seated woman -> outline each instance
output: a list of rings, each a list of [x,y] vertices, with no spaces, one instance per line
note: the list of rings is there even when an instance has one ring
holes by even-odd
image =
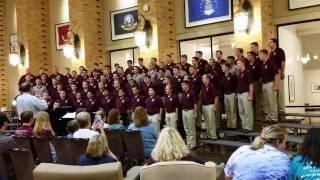
[[[149,123],[147,114],[144,108],[140,106],[136,108],[134,114],[134,121],[133,123],[129,125],[128,130],[140,131],[142,139],[144,151],[144,157],[149,159],[151,152],[155,146],[158,136],[157,131],[155,127],[152,123]]]
[[[44,111],[41,111],[37,113],[35,117],[35,124],[33,130],[33,135],[35,136],[49,138],[49,139],[53,137],[55,134],[53,130],[50,122],[49,115],[48,113]]]
[[[150,158],[147,162],[147,166],[157,162],[170,161],[192,161],[200,164],[204,164],[204,162],[191,155],[189,150],[179,133],[173,128],[167,127],[163,129],[162,129],[154,149],[153,150]]]
[[[117,109],[111,109],[108,114],[108,116],[107,120],[109,125],[108,129],[111,130],[125,130],[125,128],[121,123],[121,115],[119,110]]]
[[[67,138],[74,138],[73,136],[75,131],[76,132],[80,127],[79,128],[79,124],[78,121],[75,119],[70,121],[69,121],[66,128],[67,133],[68,131]]]
[[[320,147],[320,128],[311,128],[307,133],[304,138],[299,154],[293,158],[289,175],[289,180],[305,179],[306,180],[316,179],[320,179],[320,155],[319,151]]]
[[[108,144],[106,136],[103,134],[98,134],[100,135],[96,135],[90,138],[85,155],[81,155],[79,158],[79,166],[96,165],[100,164],[116,162],[118,160],[117,159],[113,153],[110,150],[108,146]]]
[[[286,129],[282,128],[277,125],[273,125],[263,128],[260,136],[256,137],[252,144],[243,146],[237,149],[230,157],[224,170],[226,178],[226,180],[232,180],[257,179],[261,180],[288,179],[289,172],[290,166],[290,160],[288,156],[283,152],[286,146],[286,142],[288,137]]]
[[[55,136],[55,134],[53,130],[50,122],[49,115],[48,113],[44,111],[41,111],[37,113],[35,117],[35,124],[33,130],[33,135],[39,137],[48,138],[49,140]],[[55,148],[51,142],[49,142],[49,144],[51,152],[53,162],[56,162],[57,160]]]
[[[103,111],[97,111],[95,114],[95,121],[97,118],[101,118],[100,119],[103,123],[103,129],[108,129],[109,128],[109,124],[107,123],[106,122],[106,113]]]

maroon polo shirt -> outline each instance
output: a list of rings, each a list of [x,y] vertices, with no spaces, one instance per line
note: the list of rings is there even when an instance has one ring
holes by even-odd
[[[277,69],[281,69],[281,65],[282,61],[285,61],[285,54],[284,50],[278,47],[276,49],[269,54],[269,59],[273,62]]]
[[[145,100],[146,110],[148,115],[152,115],[160,113],[160,108],[163,108],[163,103],[162,99],[158,96],[151,97],[149,97]]]
[[[85,108],[86,108],[88,112],[93,112],[97,111],[98,104],[96,103],[95,99],[87,99],[85,102]]]
[[[79,75],[78,75],[76,79],[81,86],[83,82],[84,81],[88,81],[86,80],[90,77],[89,76],[83,77],[85,76]]]
[[[180,63],[182,68],[182,70],[184,70],[188,75],[189,73],[189,69],[192,65],[188,63],[184,64]]]
[[[127,112],[130,107],[130,102],[128,98],[126,97],[117,97],[115,103],[115,108],[119,110],[121,114],[122,113],[127,113]]]
[[[76,93],[70,92],[69,92],[67,96],[69,101],[73,104],[76,100]]]
[[[98,87],[96,83],[90,84],[89,82],[89,86],[88,84],[89,88],[89,90],[94,93],[95,93]]]
[[[213,70],[210,71],[214,71],[220,75],[224,74],[223,73],[222,69],[222,65],[225,61],[226,60],[221,60],[219,64],[217,61],[214,65]]]
[[[107,96],[101,96],[99,99],[99,107],[102,108],[105,113],[108,114],[109,111],[113,108],[114,108],[115,104],[114,98],[110,96],[106,97]]]
[[[147,106],[145,104],[145,97],[140,95],[136,96],[131,96],[131,107],[133,112],[136,108],[136,107],[140,106],[143,107]]]
[[[170,96],[166,95],[165,98],[165,105],[164,103],[165,111],[168,113],[172,113],[176,111],[176,108],[180,107],[179,106],[179,100],[177,96],[173,94]]]
[[[148,69],[143,65],[143,66],[138,68],[140,68],[140,73],[146,73],[147,75]]]
[[[63,99],[60,98],[54,102],[61,104],[60,105],[60,107],[68,106],[72,106],[72,104],[67,98]]]
[[[173,72],[173,67],[177,65],[174,63],[169,63],[171,64],[166,64],[165,67],[165,69],[169,70],[172,74]]]
[[[200,69],[204,70],[203,71],[203,73],[206,73],[206,66],[208,65],[208,61],[204,59],[200,59],[198,62]]]
[[[89,88],[88,90],[83,90],[81,91],[81,95],[82,99],[86,100],[87,98],[87,92],[89,92]]]
[[[53,99],[57,99],[61,96],[59,96],[59,91],[58,93],[57,87],[54,87],[52,86],[48,88],[48,92],[51,98]]]
[[[119,96],[118,93],[121,88],[117,89],[113,89],[111,93],[112,96],[114,97],[118,97]]]
[[[193,92],[195,91],[190,90],[187,92],[183,92],[182,99],[182,109],[185,110],[192,110],[194,109],[194,105],[197,104],[197,98],[195,93]]]
[[[190,89],[193,89],[197,95],[198,94],[199,94],[201,89],[200,88],[202,85],[202,77],[199,75],[194,75],[196,76],[191,76],[190,79]]]
[[[227,77],[226,75],[222,76],[222,80],[223,90],[224,94],[231,94],[236,92],[237,84],[237,77],[234,75],[230,73],[228,73]]]
[[[146,96],[147,98],[149,89],[151,87],[153,87],[157,93],[157,88],[155,86],[152,82],[148,85],[147,84],[143,82],[141,85],[140,92],[140,93],[142,96]]]
[[[278,74],[278,69],[271,60],[267,60],[266,62],[261,64],[260,70],[261,74],[262,83],[267,83],[271,82],[275,80],[275,75]]]
[[[73,105],[73,107],[75,110],[79,108],[85,108],[86,106],[86,104],[84,100],[79,100],[81,101],[76,100]]]
[[[130,74],[132,73],[133,69],[133,67],[129,68],[128,67],[125,71],[125,75]]]
[[[95,94],[96,99],[100,99],[103,98],[103,91],[97,90]]]
[[[217,91],[219,90],[221,85],[220,86],[221,80],[221,74],[222,76],[221,72],[217,72],[215,68],[211,69],[210,76],[211,74],[211,82],[214,86]]]
[[[238,75],[237,88],[237,93],[241,94],[242,93],[249,92],[249,86],[252,82],[253,83],[252,75],[250,71],[246,69]]]
[[[155,80],[155,84],[157,88],[157,95],[161,97],[164,97],[165,95],[165,86],[163,82],[164,80],[164,78],[160,77],[160,78]]]
[[[172,82],[173,84],[171,85],[175,86],[173,88],[175,89],[175,93],[182,93],[182,87],[181,85],[183,81],[183,76],[175,76],[172,78]]]
[[[214,101],[214,100],[217,95],[217,93],[215,89],[213,84],[209,83],[207,86],[205,85],[202,86],[201,91],[201,101],[203,105],[208,105],[216,103]]]
[[[253,80],[255,82],[259,80],[261,76],[260,69],[261,62],[256,60],[252,63],[249,62],[248,67],[249,70],[251,71]]]

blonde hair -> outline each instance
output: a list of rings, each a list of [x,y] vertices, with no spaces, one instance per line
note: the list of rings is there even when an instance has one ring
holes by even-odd
[[[144,108],[140,106],[136,107],[134,114],[134,123],[136,127],[140,127],[147,126],[149,123],[147,114],[145,108]]]
[[[288,133],[286,129],[285,128],[281,128],[279,125],[275,124],[276,125],[272,125],[264,127],[260,135],[255,138],[251,145],[251,149],[256,150],[263,148],[263,147],[265,144],[269,144],[273,146],[277,146],[277,144],[283,142]]]
[[[102,121],[105,122],[106,120],[106,113],[103,111],[97,111],[95,114],[95,116],[100,116]]]
[[[151,156],[154,160],[158,162],[167,161],[181,160],[184,157],[191,153],[190,152],[187,147],[179,133],[174,128],[166,127],[161,132],[158,139],[154,149],[153,150],[151,154]]]
[[[87,148],[86,153],[87,156],[93,158],[100,158],[109,155],[108,150],[109,152],[109,149],[107,139],[105,135],[98,134],[100,135],[96,135],[90,138]]]
[[[41,111],[37,113],[35,117],[35,124],[33,129],[33,133],[34,135],[38,135],[38,133],[43,131],[44,130],[50,130],[54,135],[54,132],[51,125],[49,117],[49,114],[48,113],[44,111]]]

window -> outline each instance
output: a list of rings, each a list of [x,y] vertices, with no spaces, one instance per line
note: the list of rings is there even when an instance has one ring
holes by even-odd
[[[224,58],[228,57],[226,56],[234,55],[234,33],[230,33],[225,35],[207,37],[194,39],[186,40],[182,40],[179,42],[180,48],[180,55],[185,54],[188,56],[188,61],[191,65],[192,59],[193,56],[194,58],[196,50],[197,51],[202,51],[204,59],[216,58],[215,57],[215,51],[218,50],[222,50],[224,54]]]
[[[110,63],[112,72],[115,71],[114,66],[115,63],[117,63],[122,67],[124,68],[124,71],[127,67],[127,60],[133,60],[133,64],[136,62],[139,57],[139,49],[137,48],[126,48],[128,49],[113,50],[109,52],[110,58]]]

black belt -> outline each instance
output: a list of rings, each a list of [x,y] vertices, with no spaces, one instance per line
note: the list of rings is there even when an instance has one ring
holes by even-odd
[[[226,92],[223,94],[229,95],[234,93],[236,92]]]

